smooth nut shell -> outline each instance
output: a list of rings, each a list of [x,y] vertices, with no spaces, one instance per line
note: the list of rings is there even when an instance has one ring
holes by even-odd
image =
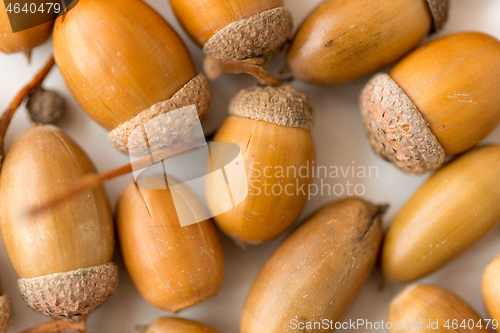
[[[79,0],[75,7],[57,19],[54,30],[54,54],[57,65],[70,90],[85,112],[107,130],[111,130],[157,103],[170,98],[191,79],[196,75],[195,68],[189,53],[182,40],[166,21],[144,2],[139,0],[102,1],[86,0]]]
[[[83,150],[70,138],[56,127],[51,125],[39,126],[35,125],[22,132],[12,145],[6,155],[0,176],[0,227],[4,244],[10,260],[20,278],[28,278],[69,271],[108,263],[112,257],[114,249],[113,222],[109,205],[104,189],[100,186],[87,190],[77,197],[70,199],[46,212],[33,217],[23,215],[27,210],[51,199],[57,194],[70,188],[85,175],[97,172],[92,163]]]
[[[145,333],[209,333],[218,333],[217,331],[203,324],[193,321],[180,318],[168,317],[163,317],[158,319],[151,325],[146,329]]]
[[[416,284],[407,287],[393,299],[390,305],[387,320],[393,326],[388,331],[392,333],[410,333],[417,332],[422,333],[461,332],[468,332],[472,333],[477,332],[491,332],[485,326],[486,322],[483,322],[481,317],[462,299],[448,290],[437,286],[431,285]],[[397,323],[409,323],[412,325],[415,323],[421,323],[421,327],[407,328],[397,329]],[[451,329],[444,327],[448,319],[450,327],[455,319],[458,323],[458,329]],[[434,323],[438,321],[438,328],[429,328],[429,322]],[[469,329],[464,329],[460,326],[465,319],[465,325],[470,325]],[[481,321],[482,328],[476,326],[480,321]]]
[[[290,321],[295,319],[302,323],[326,318],[335,322],[342,319],[356,298],[369,275],[375,263],[382,237],[380,214],[380,208],[359,199],[348,199],[329,205],[314,215],[285,240],[265,263],[250,291],[243,310],[240,325],[240,333],[291,333],[296,331],[291,328]],[[317,332],[324,331],[316,329],[307,332]]]
[[[422,0],[341,0],[330,0],[321,4],[301,25],[294,38],[287,55],[287,61],[292,72],[296,78],[309,82],[321,84],[339,84],[354,80],[374,72],[392,63],[415,47],[431,30],[432,20],[427,3]]]
[[[459,154],[473,147],[478,143],[500,124],[500,88],[500,41],[493,37],[480,33],[458,33],[443,37],[425,45],[413,52],[396,65],[390,72],[390,76],[415,104],[417,108],[428,123],[431,130],[443,147],[447,156]]]
[[[170,189],[151,189],[138,186],[132,182],[125,190],[120,198],[117,209],[117,227],[122,253],[127,270],[136,287],[145,299],[158,308],[172,312],[176,312],[182,309],[200,302],[216,294],[222,282],[224,266],[222,248],[213,223],[209,220],[181,227]],[[196,200],[191,192],[183,198],[189,212],[196,209]],[[156,179],[152,178],[153,182],[164,182],[163,178]]]
[[[491,320],[496,320],[500,323],[500,255],[498,255],[487,265],[483,273],[481,284],[481,290],[483,302]],[[497,327],[496,331],[500,333],[500,327]]]
[[[438,171],[423,184],[404,205],[391,224],[386,234],[382,254],[382,267],[385,274],[397,282],[407,282],[418,279],[438,269],[466,250],[500,222],[500,180],[500,146],[495,145],[477,148],[460,157]]]
[[[202,46],[216,33],[228,25],[239,20],[270,9],[283,6],[283,0],[223,0],[169,0],[174,12],[184,29],[197,44]]]

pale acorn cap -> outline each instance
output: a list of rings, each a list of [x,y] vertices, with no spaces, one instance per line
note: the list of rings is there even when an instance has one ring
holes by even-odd
[[[180,137],[183,133],[176,133],[186,127],[181,124],[175,123],[169,124],[167,119],[159,116],[178,109],[192,105],[195,105],[199,118],[194,120],[192,119],[186,121],[193,122],[203,118],[207,114],[211,100],[211,94],[209,85],[204,73],[199,73],[178,91],[169,99],[158,103],[143,111],[130,120],[120,125],[116,128],[108,133],[108,140],[119,150],[126,154],[133,153],[142,154],[147,153],[148,149],[158,143],[163,146],[167,146],[172,143],[173,138]],[[155,138],[157,142],[148,142],[142,134],[142,131],[137,131],[142,125],[151,121],[154,123],[154,129],[149,128],[148,135],[148,139]],[[157,118],[156,124],[153,119]]]
[[[437,169],[445,163],[445,154],[444,149],[430,129],[426,121],[413,102],[393,80],[388,74],[377,74],[368,83],[363,90],[360,97],[360,106],[362,118],[372,147],[381,157],[393,163],[406,173],[421,174]]]
[[[426,0],[428,4],[432,19],[433,23],[432,28],[432,32],[436,32],[442,29],[447,21],[449,13],[450,5],[450,0]]]
[[[283,7],[278,7],[273,9],[267,10],[239,20],[231,23],[213,35],[203,47],[204,54],[213,56],[223,61],[236,60],[241,60],[262,57],[268,59],[272,57],[281,47],[291,35],[293,27],[293,23],[291,14],[289,10]]]
[[[9,296],[4,294],[4,295],[0,296],[0,333],[5,333],[10,326],[12,322],[12,316],[13,318],[12,309],[12,305]]]
[[[18,287],[22,297],[31,308],[43,314],[54,318],[67,319],[71,319],[77,321],[94,311],[98,306],[108,299],[116,292],[118,281],[118,268],[116,264],[110,262],[102,265],[79,269],[67,272],[57,273],[31,278],[23,278],[18,280]]]
[[[311,104],[306,95],[288,85],[280,86],[256,86],[242,90],[235,95],[231,100],[229,106],[229,114],[236,116],[248,118],[260,121],[264,121],[278,125],[309,130],[313,124],[313,109]]]

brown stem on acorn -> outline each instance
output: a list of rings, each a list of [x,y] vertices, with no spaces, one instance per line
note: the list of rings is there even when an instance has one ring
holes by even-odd
[[[230,73],[237,74],[244,73],[252,75],[259,80],[262,84],[274,86],[282,83],[282,80],[277,79],[263,68],[269,62],[263,58],[254,58],[242,60],[236,60],[224,61],[210,55],[205,57],[204,62],[204,71],[206,75],[210,80],[214,80],[224,73]]]
[[[57,196],[47,202],[32,208],[27,211],[27,216],[35,216],[53,208],[70,199],[95,186],[98,186],[109,180],[131,173],[135,170],[141,170],[161,162],[168,158],[175,156],[192,148],[189,144],[179,142],[181,143],[175,143],[175,150],[171,146],[160,149],[151,154],[141,158],[132,162],[102,173],[90,174],[87,175],[82,178],[71,188]]]
[[[86,332],[86,322],[87,321],[83,320],[79,322],[75,322],[63,319],[57,319],[43,324],[32,329],[22,332],[23,333],[49,333],[78,332],[82,333]]]
[[[31,50],[27,50],[23,51],[23,53],[26,57],[28,62],[28,64],[32,64],[31,63],[32,50],[30,49]]]
[[[26,98],[40,87],[46,77],[54,65],[55,63],[53,56],[52,55],[45,65],[28,84],[21,89],[14,98],[9,105],[5,111],[0,119],[0,169],[2,164],[4,154],[4,139],[6,132],[15,112]]]

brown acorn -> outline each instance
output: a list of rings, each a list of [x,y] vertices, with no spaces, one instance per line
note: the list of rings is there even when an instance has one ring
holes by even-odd
[[[110,131],[108,137],[114,146],[126,153],[135,149],[146,149],[143,136],[138,141],[129,135],[136,129],[148,122],[152,122],[160,132],[164,125],[158,120],[158,116],[179,108],[195,104],[200,118],[207,113],[211,97],[207,80],[203,74],[196,75],[194,64],[184,43],[166,21],[144,2],[139,0],[106,1],[94,0],[79,0],[75,6],[57,19],[54,29],[54,55],[58,66],[70,90],[85,112],[102,126]],[[164,140],[163,135],[154,140]]]
[[[240,333],[287,333],[298,332],[293,323],[319,321],[326,319],[335,322],[342,320],[359,293],[374,266],[382,239],[381,216],[385,208],[376,206],[359,199],[347,199],[327,206],[311,217],[284,241],[266,262],[257,277],[248,295],[243,311],[240,323]],[[320,328],[306,332],[324,332]]]
[[[500,223],[500,167],[500,146],[495,145],[477,148],[458,158],[435,173],[416,191],[399,212],[389,227],[384,240],[381,263],[384,273],[393,280],[399,282],[409,282],[425,276],[440,268],[463,252]],[[407,268],[411,262],[411,269]]]
[[[390,305],[387,320],[386,326],[391,333],[417,333],[466,332],[482,332],[486,333],[491,332],[485,327],[487,322],[482,320],[480,316],[463,300],[453,293],[441,287],[431,285],[415,284],[406,288],[393,299]]]
[[[163,317],[156,320],[153,324],[146,328],[145,327],[144,333],[218,333],[217,331],[203,324],[193,321],[185,319],[180,318],[168,317]]]
[[[373,149],[381,156],[407,173],[421,174],[441,167],[445,161],[445,157],[459,154],[473,147],[500,124],[500,95],[496,93],[500,88],[500,41],[490,36],[480,33],[459,33],[441,38],[421,47],[409,55],[393,68],[389,75],[381,74],[374,76],[364,89],[360,98],[361,113]]]
[[[192,192],[181,186],[175,186],[175,190],[163,189],[165,178],[150,175],[141,180],[148,186],[132,183],[125,189],[118,203],[117,212],[117,227],[121,250],[127,270],[136,287],[143,297],[154,306],[167,311],[175,312],[200,302],[216,294],[222,282],[224,269],[222,248],[213,223],[208,219],[198,223],[193,220],[186,226],[182,226],[180,222],[201,215],[200,205]]]
[[[449,0],[358,0],[346,1],[330,0],[321,4],[303,23],[294,37],[287,55],[289,68],[296,78],[304,81],[321,84],[339,84],[357,79],[374,72],[394,62],[416,46],[428,33],[440,30],[448,18]]]
[[[230,209],[226,209],[227,186],[209,177],[206,183],[206,196],[209,209],[215,216],[214,220],[223,231],[239,242],[254,244],[264,242],[277,237],[292,225],[300,215],[308,199],[308,187],[313,181],[312,169],[315,155],[313,139],[309,130],[313,122],[313,109],[307,97],[289,85],[275,87],[256,87],[242,90],[231,99],[229,109],[229,115],[214,137],[213,142],[232,143],[239,146],[246,171],[246,182],[237,189],[232,188],[233,192],[245,191],[248,186],[248,193],[245,199]],[[222,149],[221,154],[226,154]]]
[[[50,21],[32,28],[13,33],[4,1],[0,1],[0,52],[9,54],[13,53],[24,52],[29,56],[32,49],[46,42],[51,35],[54,21]]]
[[[43,214],[31,217],[23,213],[52,197],[58,191],[66,189],[87,174],[94,173],[95,169],[90,160],[77,144],[56,127],[35,125],[21,133],[6,155],[0,178],[0,227],[4,244],[10,261],[19,277],[18,286],[24,300],[34,309],[48,316],[77,320],[89,314],[116,291],[118,275],[117,266],[111,261],[114,249],[113,221],[108,201],[103,188],[98,186],[86,191],[83,195],[69,200]]]
[[[283,0],[169,0],[175,14],[183,27],[195,42],[202,47],[206,57],[223,61],[240,61],[240,64],[248,64],[251,59],[261,59],[267,62],[284,44],[291,34],[293,26],[291,13],[283,5]],[[205,70],[210,79],[214,79],[219,75],[214,73],[214,61],[206,61]]]
[[[13,315],[12,314],[12,305],[10,299],[8,295],[2,293],[2,289],[0,284],[0,333],[4,333],[7,331],[11,324]]]
[[[496,327],[492,327],[498,332],[500,332],[500,263],[500,255],[498,255],[487,265],[483,273],[481,285],[482,298],[490,319],[496,320]]]

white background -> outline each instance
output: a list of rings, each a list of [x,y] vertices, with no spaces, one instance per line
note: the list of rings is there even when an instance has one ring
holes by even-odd
[[[386,227],[402,205],[428,176],[406,176],[389,164],[374,156],[365,137],[358,113],[357,100],[360,91],[368,77],[351,84],[333,87],[323,87],[295,82],[294,86],[308,94],[316,110],[316,123],[313,129],[317,150],[317,165],[347,167],[353,164],[357,166],[378,166],[380,177],[372,179],[325,179],[332,185],[338,182],[344,183],[348,180],[355,183],[363,183],[366,187],[365,199],[378,203],[389,203],[391,207],[384,219]],[[239,328],[239,318],[246,294],[254,278],[264,261],[285,236],[263,245],[241,250],[226,237],[221,235],[225,253],[226,271],[224,282],[218,296],[190,309],[180,312],[181,316],[203,322],[222,332],[236,333]],[[485,266],[500,250],[500,229],[497,228],[466,253],[442,269],[421,281],[434,283],[447,287],[464,298],[484,317],[485,313],[480,296],[480,277]],[[70,94],[57,68],[51,72],[44,87],[55,89],[65,97],[68,105],[68,113],[58,125],[78,142],[91,157],[98,169],[102,171],[127,163],[127,157],[114,150],[106,141],[106,132],[84,114]],[[169,314],[155,308],[142,299],[127,276],[118,256],[121,268],[121,279],[117,294],[94,313],[88,321],[89,332],[135,332],[134,326],[148,324],[157,318]],[[445,29],[438,36],[452,32],[473,30],[485,32],[500,38],[500,0],[453,0],[450,20]],[[30,66],[23,55],[0,55],[0,109],[4,109],[15,94],[33,75],[51,54],[51,41],[34,50],[32,62]],[[374,322],[385,320],[389,300],[404,287],[390,284],[382,291],[378,290],[381,280],[379,272],[374,272],[357,301],[345,320],[363,318]],[[10,332],[18,332],[46,321],[45,317],[34,312],[20,298],[16,285],[17,276],[10,264],[4,249],[0,245],[0,275],[4,291],[12,297],[16,317]],[[246,75],[232,76],[227,75],[212,83],[214,99],[210,114],[203,124],[207,133],[217,127],[224,119],[229,98],[239,90],[256,82]],[[201,51],[180,28],[166,0],[147,0],[150,4],[171,23],[187,44],[199,70],[201,66]],[[292,12],[296,27],[321,0],[285,0],[285,4]],[[8,147],[17,135],[31,123],[23,106],[16,115],[8,133],[6,142]],[[131,177],[126,176],[106,184],[106,189],[113,207],[125,186],[131,181]],[[326,204],[341,198],[328,196],[319,196],[312,199],[307,205],[300,220]],[[500,143],[500,129],[496,129],[485,141]],[[281,68],[281,58],[275,61],[275,69]],[[170,172],[174,175],[183,169],[179,164],[176,169]]]

